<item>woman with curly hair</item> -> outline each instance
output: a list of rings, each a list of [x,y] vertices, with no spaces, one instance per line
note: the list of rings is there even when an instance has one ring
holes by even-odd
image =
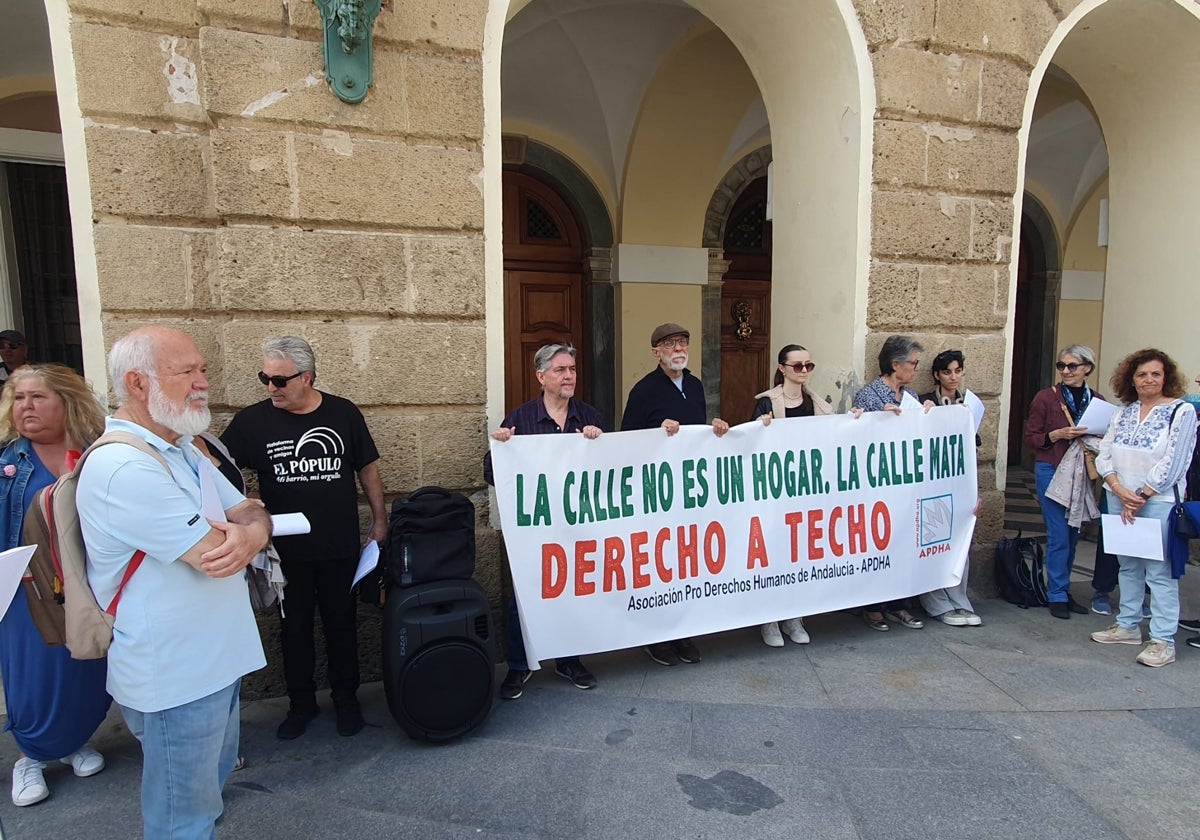
[[[1147,348],[1128,355],[1118,366],[1111,379],[1114,395],[1125,405],[1113,417],[1100,446],[1096,465],[1109,493],[1109,511],[1119,511],[1124,524],[1139,518],[1159,519],[1166,559],[1167,521],[1177,493],[1186,492],[1186,475],[1196,442],[1197,414],[1180,398],[1186,391],[1186,382],[1174,360],[1159,349]],[[1136,658],[1139,663],[1158,668],[1175,661],[1174,637],[1179,617],[1178,579],[1172,574],[1171,561],[1119,555],[1120,607],[1115,624],[1090,636],[1101,644],[1143,644],[1140,628],[1144,585],[1151,590],[1150,641]]]
[[[8,715],[8,725],[21,753],[13,769],[12,800],[16,806],[30,806],[50,796],[43,772],[48,761],[70,765],[77,776],[92,776],[105,768],[104,757],[86,743],[106,716],[111,701],[105,689],[107,659],[73,660],[65,646],[48,647],[33,622],[25,591],[19,587],[0,625],[0,663]],[[71,369],[55,363],[22,366],[11,372],[0,397],[0,442],[6,444],[0,456],[0,499],[5,514],[0,519],[1,549],[13,548],[21,543],[23,518],[36,493],[69,470],[74,458],[103,432],[104,411],[84,380]]]

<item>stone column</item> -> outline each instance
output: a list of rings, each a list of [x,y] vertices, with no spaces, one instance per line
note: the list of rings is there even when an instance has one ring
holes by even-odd
[[[615,292],[612,280],[612,257],[610,248],[593,248],[585,258],[585,292],[590,314],[590,341],[586,351],[591,404],[616,427],[618,419],[615,415],[616,398],[615,343]]]
[[[710,419],[719,415],[721,388],[721,335],[723,278],[730,265],[730,261],[723,259],[723,248],[710,248],[708,262],[708,281],[702,292],[703,368],[701,378],[705,388],[707,413]]]

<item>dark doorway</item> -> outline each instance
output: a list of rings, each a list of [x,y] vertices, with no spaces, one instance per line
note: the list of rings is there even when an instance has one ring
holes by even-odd
[[[23,322],[21,329],[29,344],[29,360],[61,362],[83,373],[83,357],[75,269],[65,171],[61,166],[15,163],[6,163],[5,168],[12,217],[18,284]]]
[[[1027,210],[1022,217],[1017,268],[1017,286],[1014,316],[1012,377],[1010,384],[1010,415],[1008,433],[1008,464],[1032,466],[1032,452],[1027,452],[1024,442],[1024,427],[1030,405],[1035,394],[1052,383],[1057,299],[1051,288],[1052,265],[1056,289],[1059,265],[1056,240],[1044,210],[1030,196],[1025,195]]]
[[[723,243],[725,258],[730,261],[722,289],[721,318],[721,403],[720,416],[735,424],[752,418],[754,395],[770,387],[772,371],[769,336],[772,226],[766,219],[767,179],[763,177],[751,182],[736,200],[726,225]]]
[[[504,254],[505,408],[506,412],[540,394],[540,387],[533,371],[533,358],[539,348],[550,343],[574,343],[579,351],[576,360],[578,371],[576,395],[587,400],[586,338],[584,331],[582,260],[585,248],[580,225],[566,201],[550,186],[528,174],[507,170],[503,174],[504,194]]]

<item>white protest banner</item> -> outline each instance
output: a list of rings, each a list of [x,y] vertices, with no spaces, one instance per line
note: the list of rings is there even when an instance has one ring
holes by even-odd
[[[491,444],[497,499],[530,666],[543,659],[618,649],[905,597],[958,583],[966,563],[975,521],[976,459],[971,414],[956,405],[923,411],[828,416],[745,423],[718,439],[709,426],[686,426],[670,438],[660,429],[606,434],[593,441],[576,434],[522,436]]]

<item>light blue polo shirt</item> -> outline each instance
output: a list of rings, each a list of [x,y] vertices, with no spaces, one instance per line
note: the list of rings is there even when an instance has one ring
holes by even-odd
[[[209,470],[225,511],[245,500],[185,436],[174,446],[136,423],[108,417],[105,430],[135,433],[160,451],[172,469],[173,478],[150,456],[122,443],[103,446],[88,457],[78,483],[77,505],[88,556],[88,579],[101,606],[108,606],[133,553],[140,548],[148,555],[121,595],[108,660],[107,690],[119,704],[147,713],[173,708],[222,690],[244,675],[266,665],[243,574],[215,580],[177,559],[202,539],[210,529],[201,512],[200,469]]]

